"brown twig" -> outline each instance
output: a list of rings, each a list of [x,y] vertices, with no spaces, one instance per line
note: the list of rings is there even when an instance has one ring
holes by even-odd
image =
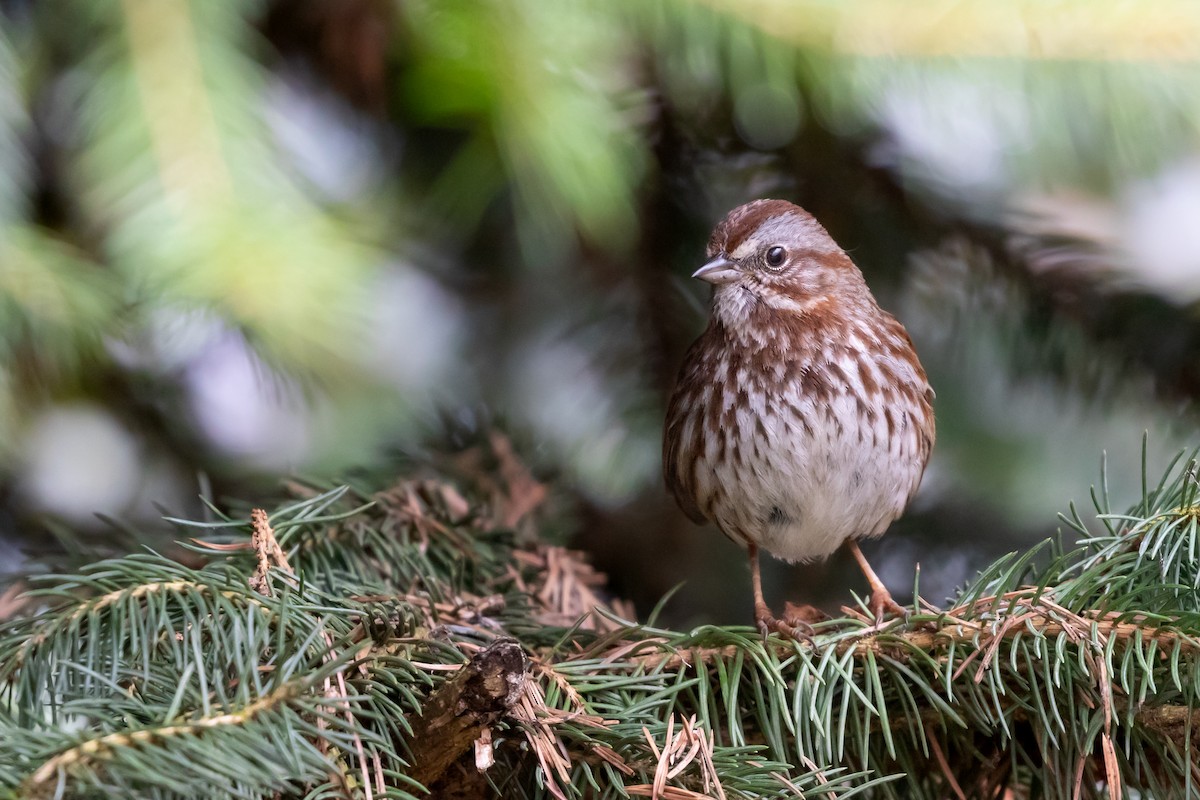
[[[518,588],[536,600],[538,605],[533,617],[542,624],[567,627],[577,624],[582,629],[604,632],[619,630],[622,626],[605,615],[594,613],[598,610],[608,610],[610,615],[632,620],[635,615],[631,604],[619,599],[603,601],[598,593],[607,582],[607,576],[593,567],[584,553],[562,547],[539,544],[531,549],[513,551],[517,563],[509,567],[509,574]],[[522,568],[535,570],[535,577],[528,582],[522,574]]]
[[[947,785],[958,800],[968,800],[952,770],[941,747],[932,724],[926,724],[926,739],[945,780]]]
[[[350,694],[343,670],[339,670],[324,679],[323,695],[329,702],[330,709],[339,711],[346,721],[353,745],[353,757],[357,763],[364,793],[366,800],[374,800],[373,785],[370,774],[370,764],[362,738],[359,734],[352,706],[346,699]],[[333,637],[328,631],[322,631],[322,635],[327,647],[324,658],[327,662],[335,657],[335,649]],[[324,717],[316,719],[319,730],[325,730],[329,723]],[[324,753],[329,743],[329,739],[321,739],[317,746]],[[385,789],[384,784],[380,781],[374,784],[374,789],[382,794]],[[341,774],[336,776],[340,782],[345,783]]]
[[[254,574],[249,579],[250,587],[263,596],[271,596],[269,577],[270,569],[274,567],[292,574],[292,570],[286,556],[276,539],[266,511],[255,507],[250,514],[252,530],[251,544],[257,556],[258,563]]]
[[[565,745],[552,728],[550,709],[546,705],[544,695],[538,681],[528,681],[525,685],[518,703],[513,707],[511,716],[522,723],[528,741],[541,767],[547,791],[558,800],[566,800],[566,795],[560,784],[570,782],[570,758]]]
[[[544,503],[549,494],[547,487],[536,479],[528,468],[517,456],[511,441],[499,431],[493,430],[488,433],[488,447],[478,446],[462,453],[455,459],[458,469],[491,496],[493,524],[506,528],[513,528],[530,518],[531,513]],[[494,460],[494,464],[488,465],[488,460]]]
[[[29,602],[30,598],[25,592],[27,588],[23,581],[16,581],[0,594],[0,622],[6,621],[14,616]]]

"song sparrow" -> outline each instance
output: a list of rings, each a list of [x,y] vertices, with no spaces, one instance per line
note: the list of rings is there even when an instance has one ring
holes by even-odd
[[[934,442],[933,393],[904,326],[878,306],[859,269],[810,214],[785,200],[758,200],[733,209],[714,230],[707,246],[707,263],[692,275],[714,285],[711,321],[686,354],[667,413],[663,446],[665,481],[684,511],[697,522],[709,520],[749,551],[756,619],[761,629],[796,634],[793,626],[775,619],[763,599],[758,560],[759,547],[790,563],[826,558],[845,542],[871,585],[870,608],[879,620],[885,611],[902,612],[862,555],[856,539],[880,536],[903,511],[918,488]]]

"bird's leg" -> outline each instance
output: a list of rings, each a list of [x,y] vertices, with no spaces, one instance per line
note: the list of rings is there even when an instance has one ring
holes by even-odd
[[[765,601],[763,594],[757,545],[751,542],[748,546],[748,552],[750,563],[751,578],[755,609],[755,619],[757,624],[764,636],[773,628],[776,621]]]
[[[854,539],[847,539],[847,547],[855,558],[871,589],[871,595],[868,606],[877,622],[882,622],[885,610],[899,616],[906,616],[906,610],[895,601],[888,590],[871,567]]]
[[[748,552],[750,563],[752,586],[755,608],[755,619],[757,626],[764,637],[773,631],[781,634],[787,637],[801,641],[811,641],[811,635],[792,624],[776,619],[765,601],[763,593],[757,545],[751,542],[748,546]],[[807,623],[802,623],[807,627]]]

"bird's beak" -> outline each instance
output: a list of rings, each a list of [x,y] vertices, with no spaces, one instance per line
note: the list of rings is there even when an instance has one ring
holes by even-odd
[[[691,276],[718,286],[736,281],[742,274],[734,262],[722,255],[712,259],[695,272]]]

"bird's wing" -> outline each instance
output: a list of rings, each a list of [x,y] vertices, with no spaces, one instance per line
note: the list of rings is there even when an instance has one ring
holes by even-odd
[[[707,520],[694,498],[693,488],[686,479],[679,463],[682,445],[677,434],[678,417],[669,414],[667,428],[664,433],[663,450],[663,472],[666,485],[681,509],[689,519],[698,524],[704,524]]]

